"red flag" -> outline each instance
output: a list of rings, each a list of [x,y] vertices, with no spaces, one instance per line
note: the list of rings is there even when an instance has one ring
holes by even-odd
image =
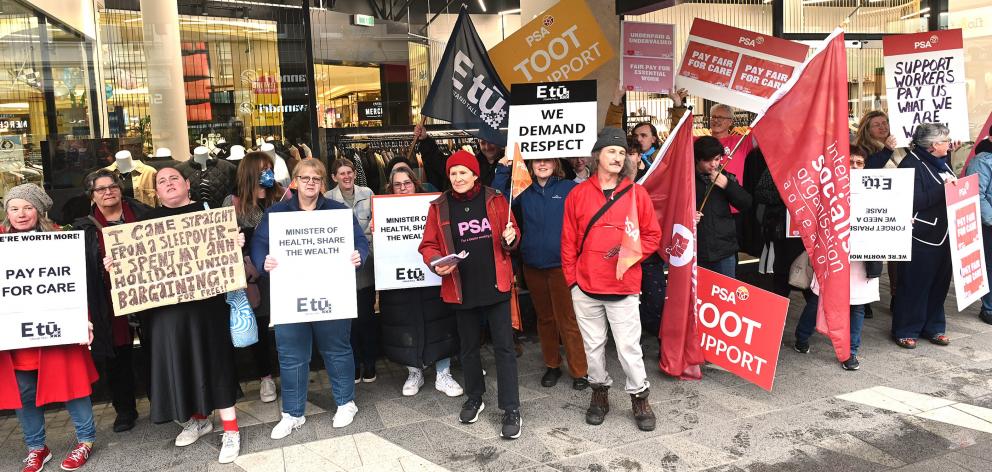
[[[631,194],[631,203],[629,211],[625,218],[624,231],[621,241],[616,270],[616,276],[617,280],[621,280],[625,272],[631,267],[636,264],[642,259],[643,255],[639,234],[639,221],[637,212],[636,195],[636,191]]]
[[[772,103],[751,127],[763,152],[772,177],[809,254],[820,289],[816,328],[832,341],[837,359],[843,361],[850,357],[850,286],[849,241],[850,227],[849,190],[850,186],[847,63],[843,32],[838,28],[789,82],[772,97]]]
[[[511,174],[511,199],[516,197],[532,184],[532,179],[522,157],[519,147],[519,143],[514,143],[514,154],[512,159]]]
[[[649,193],[662,231],[662,237],[658,252],[669,265],[667,297],[664,305],[659,336],[661,343],[660,369],[669,375],[687,379],[701,379],[700,365],[704,362],[696,316],[696,263],[695,184],[691,112],[686,112],[663,146],[657,158],[640,182]]]

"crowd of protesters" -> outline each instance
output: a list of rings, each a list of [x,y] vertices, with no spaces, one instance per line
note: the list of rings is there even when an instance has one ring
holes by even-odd
[[[355,384],[375,381],[379,354],[409,370],[400,392],[408,397],[419,393],[429,368],[435,370],[435,389],[450,397],[466,396],[458,421],[475,424],[485,407],[486,377],[480,352],[486,337],[494,349],[497,407],[503,411],[501,437],[520,438],[523,424],[512,314],[517,283],[527,287],[535,313],[544,371],[539,384],[553,388],[566,370],[576,391],[592,390],[584,421],[602,425],[610,409],[607,339],[612,332],[636,426],[647,432],[655,428],[641,339],[645,332],[657,337],[665,292],[665,264],[657,254],[661,233],[649,193],[635,181],[660,157],[663,140],[652,123],[638,123],[626,134],[619,126],[621,93],[617,94],[590,156],[527,161],[533,183],[509,204],[512,164],[499,146],[481,140],[476,154],[460,150],[446,156],[421,125],[413,131],[423,164],[399,156],[389,163],[384,187],[373,189],[356,183],[356,163],[340,157],[327,166],[303,152],[287,159],[268,148],[231,153],[226,160],[200,156],[183,165],[167,165],[155,170],[153,195],[135,195],[115,167],[94,171],[83,183],[91,207],[70,229],[84,231],[90,325],[90,345],[68,345],[0,351],[0,408],[15,409],[28,451],[24,472],[37,472],[53,457],[45,442],[44,404],[64,402],[79,442],[60,464],[65,471],[84,466],[96,440],[90,389],[100,373],[106,380],[116,416],[113,432],[129,431],[138,419],[135,372],[146,371],[151,423],[181,423],[175,446],[188,446],[215,429],[210,416],[216,410],[223,429],[220,463],[237,459],[241,444],[235,407],[240,391],[225,296],[148,309],[134,316],[113,316],[109,272],[118,263],[106,254],[101,228],[198,211],[221,205],[234,207],[247,270],[248,295],[260,328],[259,342],[249,348],[263,403],[281,398],[281,416],[270,437],[283,439],[304,426],[313,345],[322,356],[337,409],[332,419],[335,429],[349,425],[358,413]],[[783,296],[798,287],[806,300],[794,337],[794,351],[809,353],[820,291],[815,276],[798,285],[788,277],[792,267],[808,265],[801,241],[785,234],[786,210],[757,142],[732,130],[734,109],[716,104],[708,111],[711,136],[698,137],[694,144],[699,266],[734,278],[742,252],[759,259],[762,272],[773,273],[772,289]],[[953,145],[943,124],[919,124],[909,148],[896,148],[885,113],[872,110],[858,124],[849,154],[851,168],[914,168],[912,261],[887,264],[892,287],[892,340],[902,348],[913,349],[919,339],[947,346],[944,307],[951,276],[944,184],[955,179],[948,156]],[[280,270],[278,260],[268,253],[271,213],[349,209],[353,215],[357,319],[269,325],[269,274]],[[443,190],[430,204],[419,252],[423,260],[441,279],[441,286],[376,291],[372,261],[372,194],[407,195]],[[47,217],[53,201],[41,188],[27,183],[6,192],[0,233],[60,231]],[[842,368],[857,371],[862,326],[870,304],[878,299],[882,263],[851,263],[851,347]],[[979,175],[982,225],[986,258],[992,257],[992,143],[982,141],[965,172]],[[629,206],[613,205],[625,199],[635,200],[643,258],[620,279],[613,277]],[[685,91],[673,92],[673,124],[684,112]],[[981,320],[992,324],[992,293],[982,298]],[[133,352],[136,335],[149,363],[139,369]],[[459,262],[435,264],[440,258],[465,251],[471,256]],[[279,372],[269,363],[273,339]],[[461,378],[452,374],[452,358],[460,362]]]

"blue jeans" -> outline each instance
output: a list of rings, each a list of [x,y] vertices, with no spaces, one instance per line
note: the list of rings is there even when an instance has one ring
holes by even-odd
[[[435,368],[436,372],[441,372],[450,370],[450,357],[442,359],[435,361]]]
[[[736,278],[737,255],[732,255],[720,260],[706,262],[700,261],[698,266],[718,273],[731,278]]]
[[[275,325],[275,335],[280,368],[282,403],[282,411],[295,417],[303,416],[307,397],[309,381],[309,368],[314,340],[324,361],[336,404],[340,406],[354,400],[354,359],[350,341],[351,319]]]
[[[816,319],[816,314],[818,306],[818,296],[810,290],[803,291],[806,302],[794,335],[799,343],[807,343],[815,329]],[[864,305],[850,305],[850,350],[851,356],[857,355],[860,344],[865,312]]]
[[[42,449],[46,441],[44,411],[35,405],[36,394],[38,379],[38,371],[14,371],[20,393],[22,408],[15,410],[18,418],[28,450]],[[92,405],[90,396],[70,400],[65,403],[75,428],[78,442],[86,442],[91,443],[95,441],[95,428]]]

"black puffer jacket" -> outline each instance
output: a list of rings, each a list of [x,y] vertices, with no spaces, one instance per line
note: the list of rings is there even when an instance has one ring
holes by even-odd
[[[191,199],[195,201],[206,201],[211,208],[220,208],[226,196],[233,193],[236,179],[237,166],[229,161],[214,159],[209,159],[205,168],[192,159],[178,164],[177,169],[189,180]]]
[[[441,359],[447,358],[457,354],[459,347],[455,314],[449,305],[442,302],[440,295],[440,287],[422,287],[405,289],[380,291],[379,296],[381,315],[382,343],[384,352],[387,358],[403,365],[421,368]]]
[[[752,198],[738,183],[736,177],[732,174],[724,171],[723,174],[728,181],[725,189],[714,186],[702,211],[703,215],[697,225],[698,243],[697,260],[704,262],[712,262],[721,260],[737,253],[739,246],[734,218],[730,209],[730,204],[746,215],[752,204]],[[710,185],[709,177],[696,173],[696,203],[698,209]]]

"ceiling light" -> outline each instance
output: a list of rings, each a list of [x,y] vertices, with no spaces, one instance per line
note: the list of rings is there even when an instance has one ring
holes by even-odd
[[[481,9],[483,12],[487,12],[487,10],[484,0],[478,0],[479,5]]]
[[[520,8],[516,8],[514,9],[506,10],[498,12],[498,15],[503,15],[518,14],[522,13]]]

